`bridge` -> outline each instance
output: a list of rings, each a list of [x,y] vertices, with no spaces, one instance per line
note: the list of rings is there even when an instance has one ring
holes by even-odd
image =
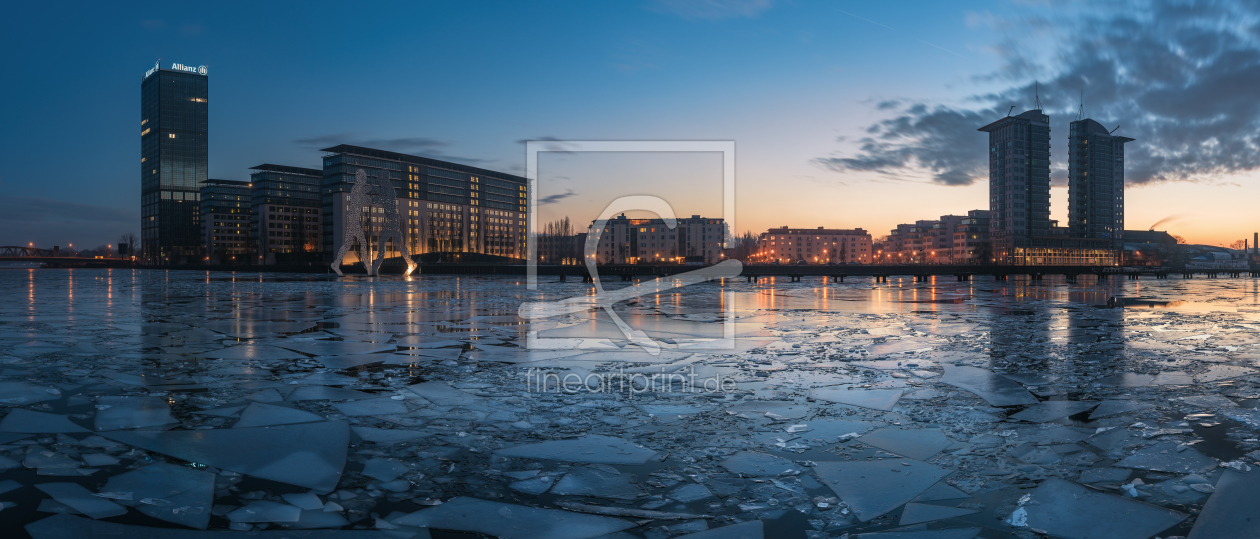
[[[42,249],[28,246],[0,246],[0,262],[29,262],[40,263],[55,267],[131,267],[134,263],[130,258],[112,257],[92,258],[68,256],[57,250]]]

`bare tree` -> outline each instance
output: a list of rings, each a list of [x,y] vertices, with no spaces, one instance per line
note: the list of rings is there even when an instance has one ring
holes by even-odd
[[[1246,240],[1237,240],[1229,245],[1229,249],[1240,250],[1244,249],[1246,244]]]
[[[546,223],[540,233],[536,234],[536,243],[540,262],[546,264],[578,264],[581,257],[581,246],[577,245],[577,240],[571,223],[568,217]]]
[[[127,255],[135,255],[139,250],[140,245],[139,238],[135,233],[128,232],[121,235],[118,240],[119,252],[122,255],[122,245],[127,245]]]

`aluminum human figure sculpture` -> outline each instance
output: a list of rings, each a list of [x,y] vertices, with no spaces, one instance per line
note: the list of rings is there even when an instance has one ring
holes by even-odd
[[[386,242],[392,239],[397,246],[408,267],[405,274],[409,275],[418,266],[411,258],[408,245],[402,230],[402,220],[399,213],[395,192],[387,176],[369,178],[363,169],[357,169],[355,176],[355,181],[350,193],[345,220],[345,233],[341,247],[331,265],[334,272],[341,276],[340,266],[341,262],[355,240],[358,240],[360,257],[369,276],[378,274],[379,267],[384,260]],[[382,226],[378,229],[369,220],[369,229],[366,234],[363,225],[363,211],[365,207],[371,208],[380,207],[382,212],[380,219]],[[369,242],[373,229],[377,230],[377,242],[375,252]],[[376,258],[376,254],[381,254],[380,258]]]

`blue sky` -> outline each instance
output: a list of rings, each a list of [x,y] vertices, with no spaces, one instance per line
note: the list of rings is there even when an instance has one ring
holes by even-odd
[[[131,4],[46,3],[18,8],[5,34],[0,139],[7,165],[0,172],[0,243],[93,245],[113,242],[121,232],[138,232],[139,83],[155,60],[210,66],[210,175],[215,178],[247,179],[248,167],[265,162],[318,167],[319,149],[345,141],[521,173],[525,139],[716,139],[737,141],[738,228],[758,231],[772,225],[862,227],[881,235],[898,223],[987,207],[987,190],[975,168],[986,141],[970,124],[1008,107],[1031,108],[1033,79],[1047,85],[1043,100],[1054,117],[1069,119],[1081,86],[1104,124],[1127,123],[1109,115],[1154,113],[1186,125],[1193,121],[1162,109],[1177,100],[1152,94],[1138,100],[1099,80],[1097,61],[1112,60],[1112,72],[1153,68],[1115,42],[1092,49],[1072,49],[1072,38],[1130,32],[1180,50],[1206,46],[1192,30],[1235,24],[1236,40],[1206,52],[1227,85],[1252,82],[1253,71],[1227,68],[1222,49],[1254,49],[1253,11],[1228,2],[1197,13],[1198,28],[1165,27],[1162,17],[1185,16],[1176,4],[1043,4],[1035,2],[808,2],[665,0],[630,2],[498,2]],[[1143,228],[1164,216],[1180,213],[1184,235],[1214,242],[1260,228],[1253,213],[1240,206],[1228,222],[1209,201],[1254,196],[1253,161],[1224,155],[1175,159],[1151,150],[1153,166],[1135,169],[1129,228]],[[638,168],[562,157],[544,161],[542,195],[574,193],[544,208],[543,219],[567,215],[582,222],[630,184],[646,190],[721,175],[707,159]],[[700,188],[668,196],[679,214],[699,213],[710,204]],[[1133,138],[1169,143],[1169,125],[1147,120],[1122,131]],[[1202,118],[1256,116],[1240,96],[1234,109],[1201,111]],[[1055,132],[1054,160],[1065,163],[1066,124]],[[1209,74],[1190,72],[1164,86],[1189,88]],[[1245,140],[1256,128],[1246,120],[1226,125]],[[1054,190],[1055,213],[1066,204],[1066,190]]]

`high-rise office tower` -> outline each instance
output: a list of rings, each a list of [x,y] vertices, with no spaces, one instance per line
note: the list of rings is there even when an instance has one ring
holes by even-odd
[[[1017,248],[1026,245],[1029,239],[1050,236],[1050,166],[1050,136],[1049,117],[1039,109],[1033,109],[1016,116],[1008,116],[978,129],[989,134],[990,232],[998,249]]]
[[[1124,144],[1135,139],[1119,136],[1113,136],[1101,124],[1091,119],[1083,119],[1070,123],[1069,148],[1069,234],[1075,238],[1108,239],[1118,243],[1122,241],[1124,228]]]
[[[199,216],[199,191],[207,178],[208,160],[208,81],[206,66],[192,67],[175,62],[163,68],[160,62],[146,73],[141,85],[141,174],[142,258],[151,263],[175,263],[200,261],[204,257]]]

